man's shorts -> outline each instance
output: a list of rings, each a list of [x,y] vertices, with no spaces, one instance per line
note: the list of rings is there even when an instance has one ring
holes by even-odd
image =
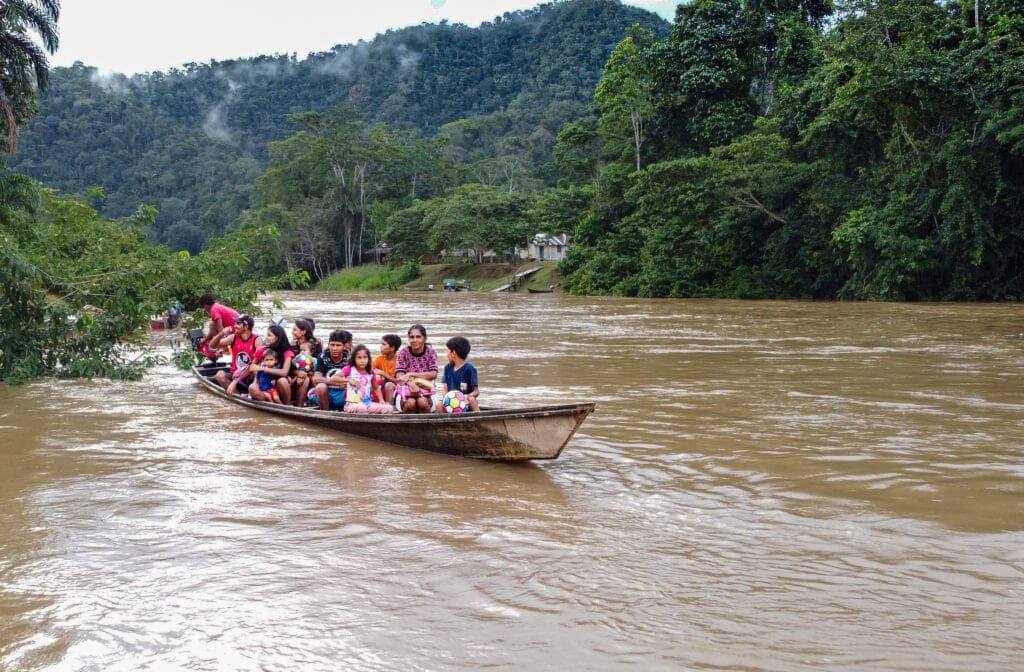
[[[329,388],[329,409],[343,410],[346,400],[346,390],[339,388]],[[314,405],[318,405],[318,398],[315,390],[309,390],[307,397],[310,403]]]

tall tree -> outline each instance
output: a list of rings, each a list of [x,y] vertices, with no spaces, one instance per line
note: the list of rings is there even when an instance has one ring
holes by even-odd
[[[483,263],[487,251],[492,250],[498,254],[511,253],[516,245],[524,242],[530,232],[530,224],[527,220],[526,213],[531,204],[531,199],[481,184],[467,184],[457,188],[448,196],[431,201],[423,220],[423,227],[429,230],[428,240],[431,247],[444,250],[450,255],[465,251],[470,252],[477,263]]]
[[[599,183],[603,163],[601,159],[602,149],[596,119],[592,117],[586,117],[566,124],[558,134],[553,151],[553,159],[560,170],[572,181],[590,181],[596,188]]]
[[[747,0],[745,10],[753,32],[753,47],[751,51],[752,79],[762,115],[773,113],[779,85],[798,83],[820,59],[814,48],[826,20],[833,10],[832,0]]]
[[[392,213],[407,207],[418,197],[434,198],[448,183],[451,167],[441,153],[443,142],[416,140],[408,133],[392,133],[382,123],[367,130],[350,107],[337,107],[323,113],[309,112],[291,116],[304,127],[271,147],[272,161],[266,172],[257,180],[255,195],[257,221],[280,227],[286,244],[283,257],[289,268],[303,268],[319,281],[324,270],[352,266],[362,262],[362,249],[382,243],[374,217],[379,215],[381,222]],[[303,230],[308,228],[319,229],[316,233]]]
[[[648,62],[653,72],[659,111],[659,123],[668,135],[675,135],[675,139],[665,141],[681,153],[699,153],[718,145],[726,144],[752,127],[756,106],[752,94],[753,32],[741,0],[697,0],[692,4],[678,6],[674,26],[668,38],[657,45]]]
[[[614,140],[620,138],[624,128],[630,128],[636,170],[640,171],[642,162],[641,150],[646,138],[645,127],[654,111],[652,92],[652,82],[645,66],[646,53],[655,40],[654,33],[634,25],[612,53],[595,93],[595,106],[600,116],[599,125],[608,145],[615,145]]]
[[[46,53],[55,53],[59,43],[57,25],[60,9],[59,0],[0,0],[0,128],[5,131],[6,143],[2,150],[13,154],[17,149],[18,125],[22,123],[36,111],[35,88],[45,89],[48,79],[49,65]],[[31,37],[32,32],[36,34],[42,42],[42,48]]]

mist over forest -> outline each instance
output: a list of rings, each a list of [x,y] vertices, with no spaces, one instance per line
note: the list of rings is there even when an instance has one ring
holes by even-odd
[[[417,265],[456,250],[474,259],[506,258],[536,232],[571,234],[572,246],[560,267],[565,292],[642,296],[910,300],[1020,300],[1024,292],[1024,10],[1015,0],[699,0],[678,6],[673,23],[613,0],[567,0],[504,15],[477,28],[442,23],[408,27],[302,59],[287,54],[187,65],[183,69],[130,77],[102,75],[86,65],[55,69],[35,111],[27,98],[16,169],[65,194],[89,193],[88,202],[104,217],[128,221],[171,250],[251,249],[233,275],[239,280],[306,275],[314,283],[338,269],[361,265],[366,251],[387,245],[395,283],[415,276]]]
[[[64,192],[76,193],[100,186],[106,195],[93,203],[106,217],[127,217],[145,203],[157,206],[158,216],[151,228],[153,241],[196,253],[212,238],[237,226],[240,213],[252,206],[253,183],[267,165],[269,144],[300,128],[288,115],[350,105],[368,126],[380,123],[420,138],[439,136],[448,138],[448,153],[475,181],[501,182],[499,163],[515,163],[526,190],[540,188],[556,180],[551,154],[558,131],[567,123],[588,113],[596,85],[611,51],[634,22],[664,35],[670,25],[655,14],[609,0],[576,0],[508,13],[474,29],[461,24],[426,24],[388,31],[367,42],[341,45],[299,60],[295,55],[278,54],[238,60],[187,64],[181,69],[130,76],[100,72],[86,64],[52,69],[49,88],[40,97],[40,110],[23,131],[14,168]]]

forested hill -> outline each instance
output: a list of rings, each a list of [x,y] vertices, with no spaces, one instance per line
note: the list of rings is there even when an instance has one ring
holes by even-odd
[[[542,139],[548,150],[562,125],[587,109],[610,52],[635,22],[664,35],[670,25],[651,13],[610,0],[571,0],[506,14],[476,28],[455,24],[426,24],[387,32],[368,42],[342,46],[301,59],[285,55],[187,65],[182,69],[132,76],[104,76],[86,65],[55,69],[37,115],[22,136],[18,160],[13,167],[59,189],[74,192],[101,185],[107,196],[99,206],[109,216],[125,216],[142,204],[155,204],[161,212],[156,230],[164,243],[196,250],[210,234],[221,231],[249,202],[250,189],[266,158],[267,144],[296,129],[286,115],[348,103],[366,120],[430,135],[446,123],[474,116],[504,114],[502,134]]]

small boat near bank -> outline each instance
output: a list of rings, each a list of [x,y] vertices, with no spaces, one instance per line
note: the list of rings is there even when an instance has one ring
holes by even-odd
[[[588,415],[594,411],[595,403],[569,404],[516,409],[483,409],[476,413],[456,414],[423,413],[418,414],[361,415],[253,401],[246,397],[228,394],[213,379],[217,371],[227,368],[222,365],[192,367],[192,372],[206,390],[233,403],[295,420],[381,441],[440,453],[482,459],[509,461],[556,459]]]

